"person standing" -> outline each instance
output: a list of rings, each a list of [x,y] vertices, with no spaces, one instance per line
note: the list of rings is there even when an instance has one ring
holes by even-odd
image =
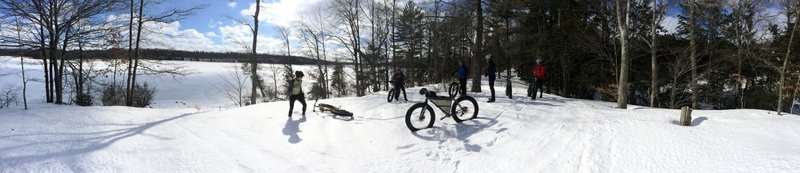
[[[544,97],[543,96],[543,85],[546,73],[546,66],[542,63],[542,59],[536,59],[536,64],[533,69],[534,84],[533,91],[531,97],[531,99],[535,100],[537,91],[541,92],[540,93],[540,98]]]
[[[490,90],[491,92],[491,97],[487,102],[491,103],[496,101],[495,100],[495,95],[494,84],[496,77],[496,65],[491,54],[486,55],[486,59],[488,62],[488,66],[485,72],[485,76],[488,77]]]
[[[463,60],[459,60],[459,67],[456,72],[459,82],[460,93],[462,96],[466,95],[466,85],[468,73],[468,69]]]
[[[302,79],[305,75],[300,71],[296,71],[295,74],[295,78],[289,81],[290,87],[291,85],[290,91],[289,104],[290,102],[289,115],[287,116],[291,117],[292,115],[294,104],[295,101],[299,101],[302,105],[302,115],[305,115],[306,107],[306,105],[303,91],[302,90]]]
[[[396,70],[395,68],[394,75],[392,76],[392,80],[394,87],[395,91],[394,95],[394,99],[399,101],[399,94],[401,90],[403,92],[403,96],[406,102],[407,100],[408,102],[404,85],[405,78],[406,78],[403,72],[398,68]]]

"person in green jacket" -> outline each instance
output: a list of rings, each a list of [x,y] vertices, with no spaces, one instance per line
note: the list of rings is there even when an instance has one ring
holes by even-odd
[[[305,115],[306,107],[305,99],[304,94],[302,90],[302,79],[304,75],[301,71],[296,71],[295,74],[295,78],[289,81],[290,87],[290,94],[289,101],[290,105],[289,114],[288,116],[291,118],[295,100],[299,101],[302,105],[302,115]]]

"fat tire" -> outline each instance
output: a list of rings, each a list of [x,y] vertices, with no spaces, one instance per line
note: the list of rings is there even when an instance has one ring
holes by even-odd
[[[448,93],[450,97],[454,97],[458,94],[459,90],[459,84],[456,82],[452,82],[449,86]]]
[[[387,101],[390,102],[392,101],[395,93],[395,89],[393,87],[390,91],[389,89],[388,98],[387,96]]]
[[[341,116],[353,116],[353,113],[350,112],[345,110],[337,109],[339,110],[331,110],[330,112],[334,114],[334,115]]]
[[[451,113],[455,114],[453,116],[452,114],[453,119],[458,123],[460,123],[464,121],[469,120],[476,118],[479,111],[479,107],[475,99],[469,96],[463,96],[456,99],[456,100],[451,108]],[[465,115],[461,118],[460,115],[455,115],[458,105],[460,105],[463,104],[469,107],[474,107],[471,115]]]
[[[417,131],[423,129],[432,127],[435,120],[435,116],[432,108],[426,104],[424,103],[419,103],[412,105],[408,110],[405,117],[405,121],[407,126],[412,132]],[[414,115],[411,115],[418,109],[427,109],[429,115],[426,115],[429,120],[429,121],[425,127],[420,128],[414,127],[415,126],[411,123],[412,119],[416,118],[418,116]],[[420,110],[423,111],[425,110]]]

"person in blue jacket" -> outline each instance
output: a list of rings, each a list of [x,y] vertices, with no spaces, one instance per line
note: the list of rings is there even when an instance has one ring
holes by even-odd
[[[459,66],[456,72],[456,74],[458,78],[460,84],[459,89],[460,87],[460,94],[463,95],[461,96],[466,95],[466,86],[467,82],[468,70],[467,66],[465,65],[463,60],[459,60]]]

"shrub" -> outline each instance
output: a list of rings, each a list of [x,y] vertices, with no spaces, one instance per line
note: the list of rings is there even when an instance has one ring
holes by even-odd
[[[73,102],[78,105],[81,106],[92,106],[93,104],[93,97],[89,94],[78,94]]]

